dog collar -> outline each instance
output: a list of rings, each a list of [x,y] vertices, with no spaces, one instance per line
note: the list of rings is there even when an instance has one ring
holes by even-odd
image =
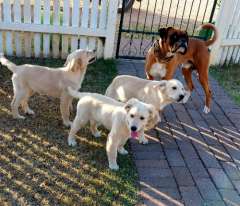
[[[156,40],[153,44],[154,54],[158,61],[158,62],[163,63],[168,63],[174,56],[175,55],[171,56],[167,56],[167,54],[163,55],[161,51],[160,44],[159,40]]]

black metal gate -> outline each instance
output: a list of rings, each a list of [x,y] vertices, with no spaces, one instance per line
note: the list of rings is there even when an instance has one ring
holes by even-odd
[[[117,58],[136,59],[144,59],[147,52],[155,39],[158,38],[158,29],[161,27],[173,26],[187,31],[190,36],[195,36],[199,33],[195,29],[203,23],[212,22],[217,12],[215,12],[218,0],[135,0],[135,1],[131,9],[127,12],[122,11],[120,17],[119,32],[118,36],[116,56]],[[206,32],[200,32],[198,37],[203,38],[207,38],[209,34]],[[125,1],[123,0],[123,4],[122,8],[124,8]]]

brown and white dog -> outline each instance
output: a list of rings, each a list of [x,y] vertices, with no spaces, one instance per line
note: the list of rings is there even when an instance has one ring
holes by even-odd
[[[209,86],[208,77],[208,72],[210,57],[210,53],[208,47],[216,41],[218,37],[218,32],[216,28],[213,24],[208,23],[202,25],[200,29],[209,29],[213,30],[213,38],[206,40],[206,41],[194,38],[189,38],[186,32],[171,27],[159,29],[160,38],[158,41],[154,42],[153,46],[150,48],[146,57],[145,70],[148,79],[158,79],[158,78],[167,80],[172,79],[175,72],[179,65],[182,65],[182,71],[189,90],[192,91],[194,87],[191,75],[192,71],[196,70],[198,72],[199,80],[204,90],[206,96],[205,101],[204,113],[210,112],[211,96],[211,91]]]

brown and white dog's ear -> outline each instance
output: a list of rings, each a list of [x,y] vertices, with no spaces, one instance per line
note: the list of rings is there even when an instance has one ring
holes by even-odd
[[[136,102],[137,102],[139,101],[135,98],[131,98],[131,99],[127,101],[124,107],[124,108],[128,113],[130,110]]]
[[[168,35],[168,31],[174,27],[169,27],[167,28],[159,28],[159,30],[158,31],[161,38],[162,39],[166,39]]]
[[[151,106],[149,109],[149,116],[148,121],[146,127],[148,129],[150,129],[156,126],[157,123],[161,121],[161,118],[158,111],[156,110],[154,106]]]

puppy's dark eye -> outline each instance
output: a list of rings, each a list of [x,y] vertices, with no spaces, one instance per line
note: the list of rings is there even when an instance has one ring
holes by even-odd
[[[174,87],[171,88],[174,90],[176,90],[178,88],[174,86]]]
[[[132,118],[134,118],[134,115],[132,114],[129,116]]]
[[[145,119],[142,115],[140,118],[140,120],[144,120]]]

